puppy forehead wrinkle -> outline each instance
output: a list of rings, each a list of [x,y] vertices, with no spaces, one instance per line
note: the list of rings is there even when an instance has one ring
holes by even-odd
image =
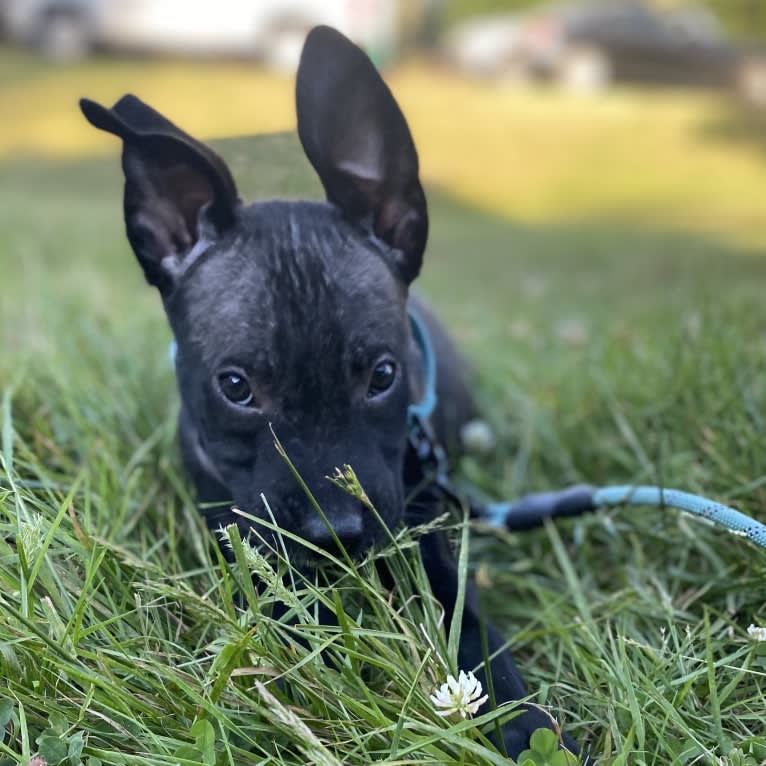
[[[264,345],[274,349],[289,346],[278,355],[285,366],[324,356],[347,362],[350,356],[363,357],[358,347],[371,341],[392,347],[402,342],[406,292],[385,262],[378,243],[345,221],[336,208],[324,203],[271,201],[256,203],[243,210],[237,230],[207,250],[187,283],[187,338],[198,348],[203,359],[211,365],[221,362],[221,355],[248,355]]]

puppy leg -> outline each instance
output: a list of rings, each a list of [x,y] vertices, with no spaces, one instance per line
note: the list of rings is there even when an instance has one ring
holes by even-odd
[[[446,537],[443,533],[435,533],[422,538],[421,547],[423,559],[434,593],[444,607],[447,624],[451,621],[457,596],[457,568],[450,551]],[[497,704],[520,699],[527,696],[527,690],[510,651],[506,649],[499,651],[504,643],[502,636],[493,626],[486,624],[486,638],[489,657],[499,652],[490,662],[492,684]],[[474,587],[467,584],[461,632],[461,641],[458,654],[459,667],[466,670],[479,667],[477,676],[487,692],[487,670],[483,663],[481,620],[478,605],[478,597]],[[532,705],[523,705],[524,712],[507,723],[503,728],[502,736],[509,756],[516,759],[521,752],[529,747],[529,738],[537,728],[556,729],[552,719],[541,709]],[[568,735],[562,734],[564,745],[574,753],[579,753],[579,748]]]

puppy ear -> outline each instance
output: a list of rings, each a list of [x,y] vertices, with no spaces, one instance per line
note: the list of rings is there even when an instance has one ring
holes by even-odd
[[[110,110],[86,98],[80,101],[81,110],[88,121],[97,128],[114,134],[123,140],[122,166],[125,178],[124,214],[128,238],[149,283],[157,286],[164,296],[171,291],[190,251],[201,237],[203,227],[205,238],[219,236],[234,223],[239,202],[236,187],[224,162],[209,148],[190,137],[157,112],[132,95],[125,95]]]
[[[331,28],[320,26],[311,31],[304,46],[297,75],[296,98],[299,136],[307,156],[320,178],[329,200],[341,208],[347,217],[356,220],[370,219],[376,235],[394,248],[395,265],[406,282],[411,282],[419,272],[427,238],[428,224],[426,200],[418,175],[418,156],[405,119],[389,89],[366,54],[342,35]]]

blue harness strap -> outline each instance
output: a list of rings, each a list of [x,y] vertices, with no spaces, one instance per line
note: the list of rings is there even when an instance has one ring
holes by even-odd
[[[407,310],[413,337],[423,357],[424,388],[421,400],[417,403],[410,404],[408,408],[408,419],[411,425],[418,421],[427,422],[435,409],[437,401],[436,384],[437,374],[436,359],[427,326],[421,316],[410,306]]]

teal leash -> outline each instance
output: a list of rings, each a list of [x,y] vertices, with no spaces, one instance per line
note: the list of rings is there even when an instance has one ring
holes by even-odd
[[[707,520],[749,540],[759,547],[766,548],[766,525],[732,508],[704,497],[677,490],[651,486],[610,486],[597,488],[586,485],[576,485],[562,490],[528,495],[513,503],[470,503],[473,517],[493,526],[514,530],[520,530],[541,526],[546,518],[577,516],[600,509],[621,506],[639,506],[677,509]],[[420,402],[409,406],[408,415],[412,440],[418,451],[434,464],[436,482],[447,495],[457,500],[459,493],[454,490],[446,474],[446,458],[427,426],[437,402],[436,387],[436,360],[427,327],[420,316],[410,308],[409,316],[413,337],[423,357],[424,389]],[[434,450],[438,453],[435,460],[431,454]]]
[[[594,504],[598,507],[611,507],[623,504],[675,508],[723,527],[735,534],[745,537],[758,546],[766,549],[766,525],[730,507],[704,497],[673,489],[667,489],[651,486],[612,486],[598,489],[594,494]]]
[[[501,527],[514,531],[541,526],[545,520],[571,516],[577,516],[600,509],[626,505],[677,509],[706,520],[750,541],[761,548],[766,548],[766,525],[735,509],[707,498],[681,491],[653,486],[635,486],[625,485],[596,488],[585,485],[577,485],[560,491],[530,494],[513,503],[501,503],[477,504],[474,508],[474,515],[480,520],[492,526]]]

